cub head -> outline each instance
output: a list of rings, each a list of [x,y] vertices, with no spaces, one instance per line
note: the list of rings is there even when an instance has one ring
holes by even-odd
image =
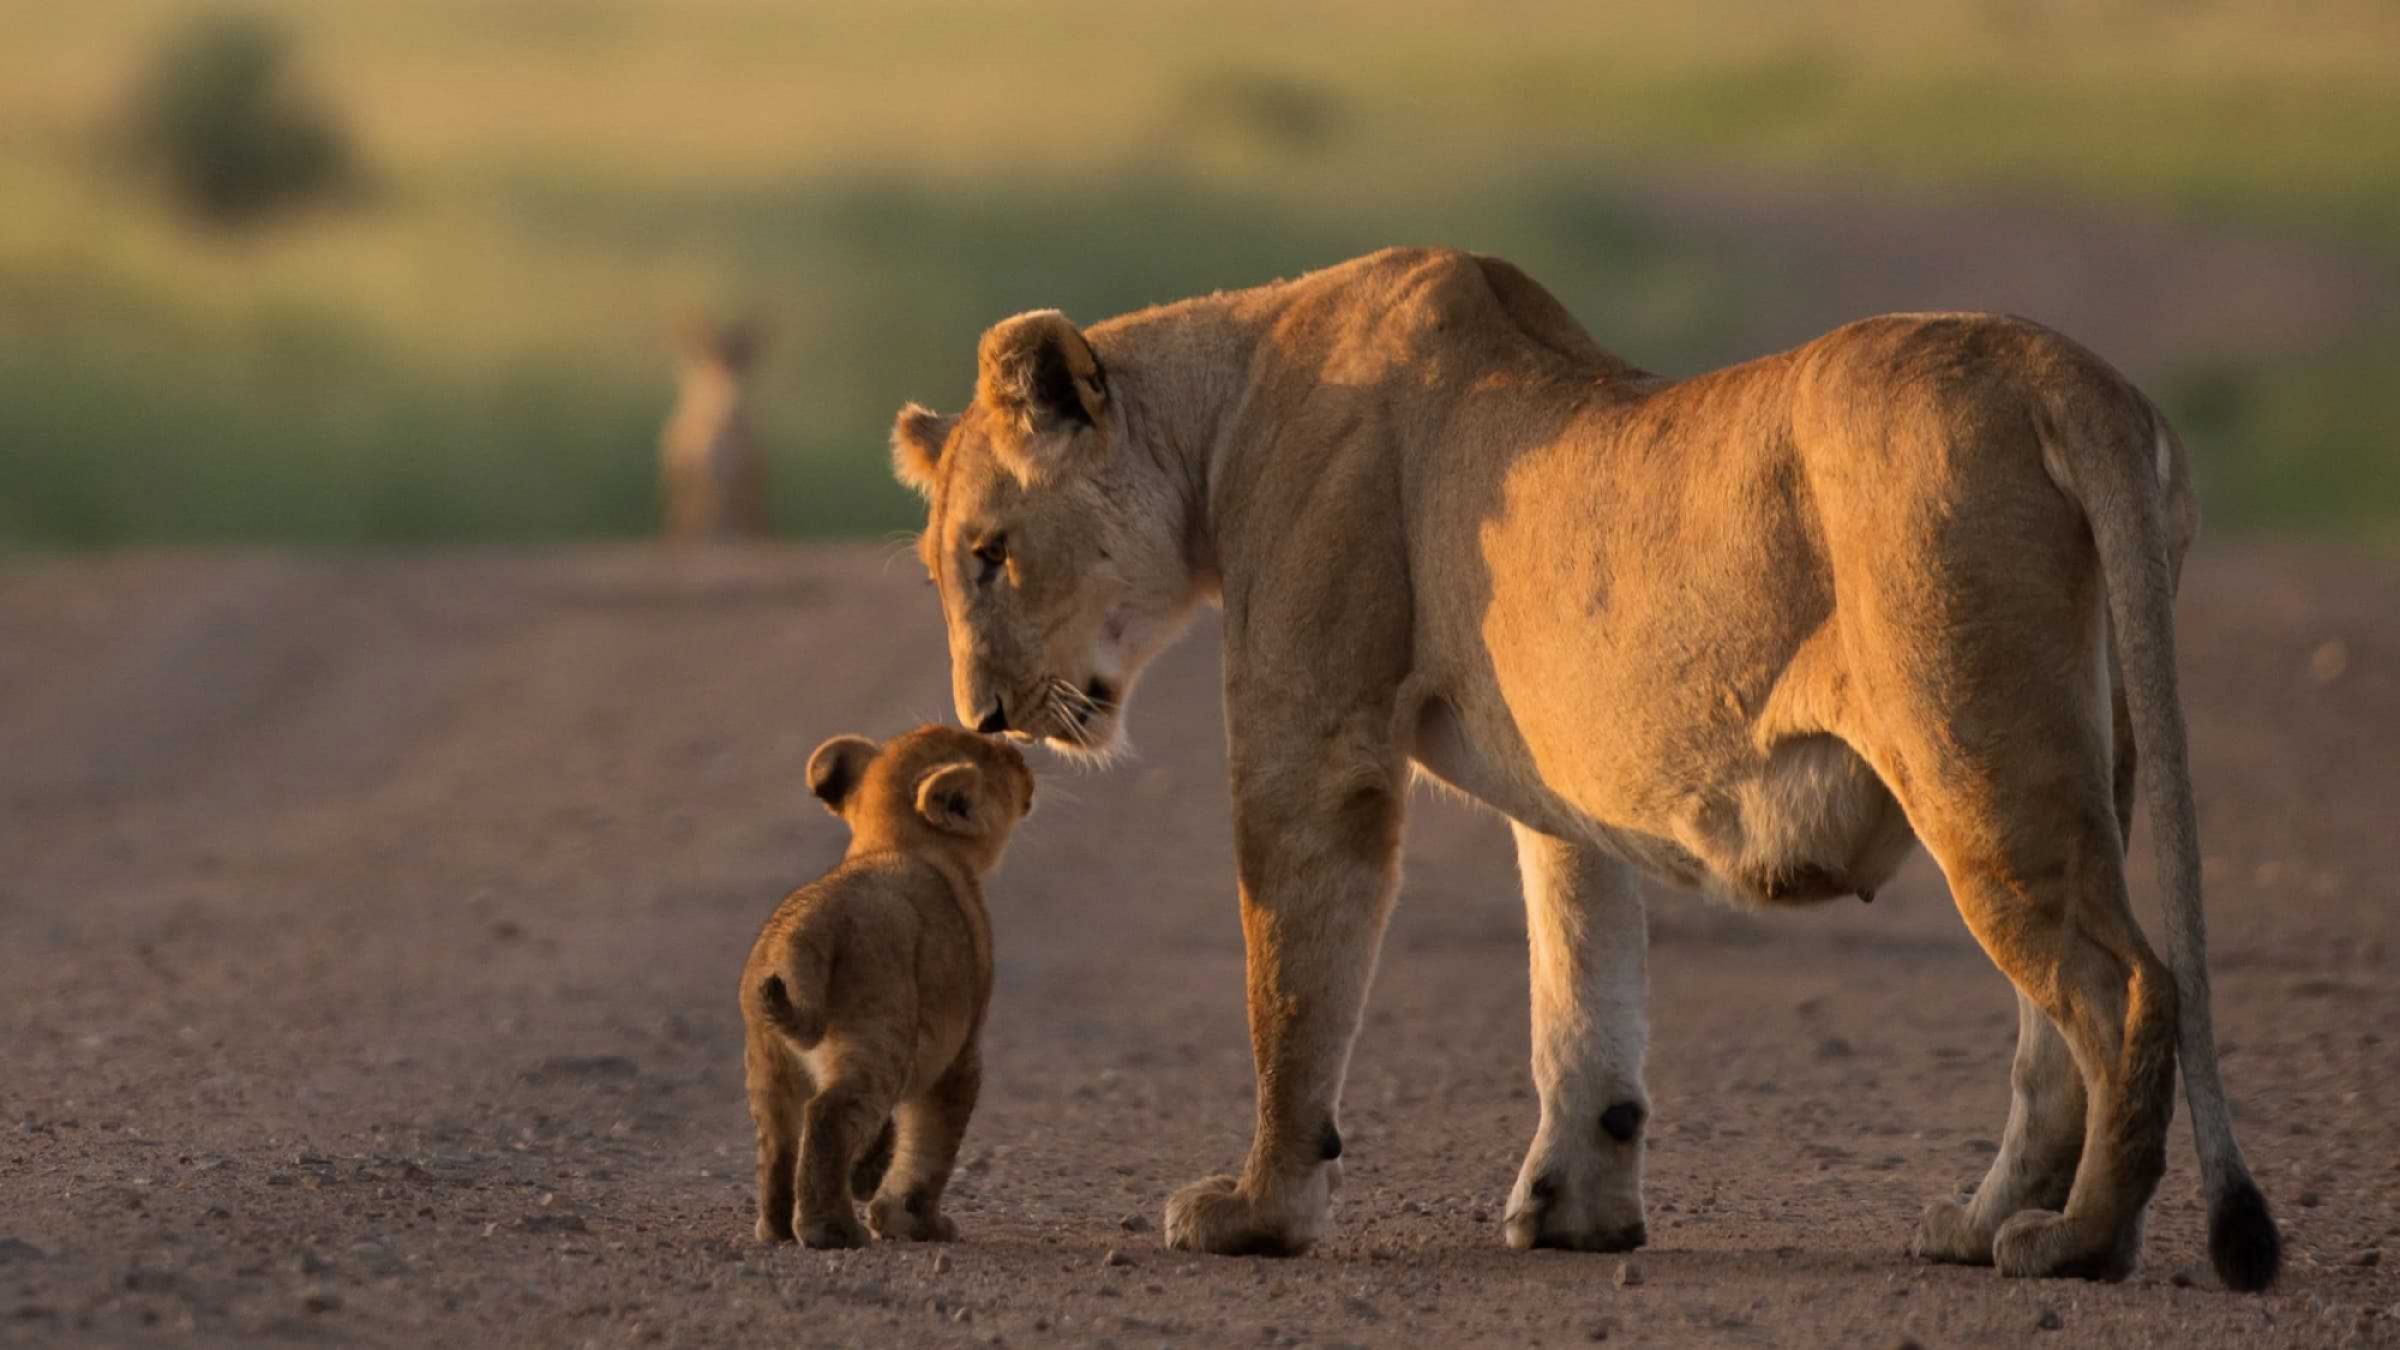
[[[854,850],[876,848],[918,849],[929,845],[962,849],[979,872],[997,865],[1013,828],[1031,810],[1035,782],[1021,754],[1006,742],[945,726],[927,725],[880,744],[859,736],[836,736],[819,746],[806,766],[810,791],[852,828]]]
[[[1105,755],[1120,744],[1122,713],[1140,670],[1179,630],[1197,595],[1185,547],[1182,505],[1132,436],[1105,367],[1086,337],[1056,310],[1011,317],[981,338],[975,396],[965,412],[944,417],[912,403],[900,411],[892,436],[895,475],[929,503],[919,554],[941,595],[957,715],[965,726],[1047,744],[1069,754]]]

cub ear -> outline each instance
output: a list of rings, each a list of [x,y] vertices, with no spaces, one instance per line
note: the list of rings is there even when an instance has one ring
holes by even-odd
[[[957,415],[943,416],[912,401],[902,407],[895,420],[891,435],[894,476],[904,485],[927,499],[931,497],[943,448],[958,419]]]
[[[970,762],[962,760],[942,765],[932,770],[921,780],[916,797],[917,810],[929,824],[942,831],[972,838],[985,834],[991,825],[983,799],[980,771]]]
[[[810,790],[833,814],[840,815],[844,805],[857,788],[868,765],[878,752],[877,743],[855,734],[829,738],[813,752],[805,770]]]
[[[1041,310],[1018,315],[990,328],[980,341],[978,356],[978,394],[986,404],[1014,423],[1022,436],[1029,439],[1068,434],[1098,425],[1107,397],[1105,377],[1095,352],[1074,325],[1058,310]]]

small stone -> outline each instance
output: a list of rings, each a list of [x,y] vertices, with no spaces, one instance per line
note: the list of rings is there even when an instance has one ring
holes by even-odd
[[[2349,1264],[2359,1268],[2372,1268],[2379,1265],[2381,1254],[2379,1249],[2370,1247],[2362,1250],[2353,1257]]]
[[[311,1291],[305,1295],[302,1301],[303,1309],[312,1314],[326,1314],[337,1310],[342,1306],[338,1294],[328,1289],[319,1288]]]
[[[1144,1215],[1137,1211],[1128,1213],[1120,1219],[1119,1226],[1122,1230],[1131,1233],[1141,1233],[1151,1230],[1151,1221]]]
[[[1422,1215],[1426,1212],[1424,1206],[1416,1200],[1411,1199],[1403,1202],[1400,1207],[1401,1213],[1409,1215]]]
[[[2063,1318],[2055,1309],[2045,1308],[2040,1311],[2035,1323],[2037,1329],[2047,1331],[2055,1331],[2063,1328]]]
[[[2315,1191],[2302,1191],[2296,1199],[2296,1203],[2303,1208],[2317,1208],[2321,1203],[2321,1198]]]
[[[2169,1283],[2173,1286],[2179,1288],[2193,1288],[2196,1282],[2188,1270],[2179,1269],[2170,1274]]]
[[[1102,1263],[1105,1267],[1128,1267],[1134,1264],[1133,1259],[1127,1254],[1118,1248],[1110,1247],[1105,1252]]]
[[[1848,1058],[1854,1054],[1854,1047],[1848,1040],[1839,1036],[1828,1036],[1821,1040],[1817,1049],[1818,1057],[1822,1059],[1835,1059]]]
[[[951,1269],[951,1261],[948,1253],[936,1253],[931,1263],[931,1273],[938,1275],[946,1273]]]
[[[1922,1343],[1912,1337],[1903,1335],[1894,1343],[1893,1350],[1924,1350]]]
[[[1609,1339],[1611,1332],[1611,1326],[1605,1322],[1592,1324],[1587,1330],[1587,1339],[1594,1343],[1604,1342]]]
[[[1613,1277],[1615,1287],[1622,1289],[1641,1285],[1644,1281],[1644,1274],[1641,1267],[1630,1261],[1621,1261],[1617,1267]]]

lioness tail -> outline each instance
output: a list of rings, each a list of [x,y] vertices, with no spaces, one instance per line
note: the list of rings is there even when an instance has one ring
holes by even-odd
[[[2067,421],[2063,459],[2095,539],[2111,630],[2131,722],[2162,889],[2168,962],[2177,986],[2177,1056],[2182,1066],[2209,1215],[2211,1264],[2229,1289],[2262,1291],[2275,1281],[2281,1262],[2280,1235],[2234,1137],[2213,1036],[2195,806],[2188,762],[2187,734],[2177,688],[2172,607],[2177,559],[2165,510],[2180,447],[2161,416],[2142,399],[2136,417]],[[2146,430],[2139,444],[2125,444],[2128,426]]]

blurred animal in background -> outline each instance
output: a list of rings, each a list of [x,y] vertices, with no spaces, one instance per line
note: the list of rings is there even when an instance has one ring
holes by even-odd
[[[762,537],[769,533],[764,456],[750,423],[746,383],[763,336],[757,323],[747,318],[723,322],[695,314],[678,324],[679,388],[677,401],[660,439],[661,490],[666,534],[679,539]]]

